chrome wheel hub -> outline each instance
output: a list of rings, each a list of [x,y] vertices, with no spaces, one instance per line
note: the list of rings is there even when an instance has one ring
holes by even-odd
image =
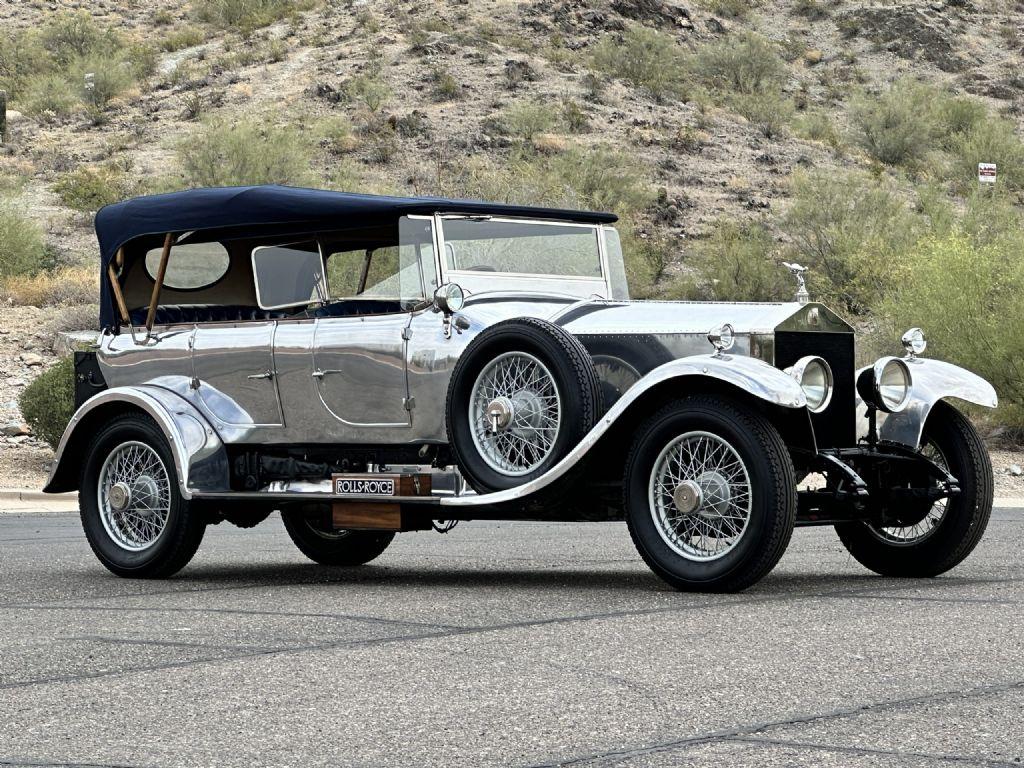
[[[700,507],[702,500],[702,492],[700,486],[692,480],[687,480],[677,485],[673,493],[673,502],[681,514],[685,515],[689,515],[693,513]]]
[[[752,490],[748,471],[737,451],[723,438],[710,432],[694,431],[679,436],[668,443],[654,462],[649,483],[650,510],[656,529],[664,542],[677,554],[691,561],[711,561],[723,557],[735,548],[747,530],[752,511]]]
[[[129,486],[123,481],[119,481],[111,487],[108,496],[108,500],[113,511],[122,512],[127,508],[130,503],[131,497],[131,491]]]
[[[509,398],[501,397],[492,401],[487,407],[487,417],[491,432],[496,433],[507,429],[512,420],[514,413],[514,404]]]
[[[504,475],[515,476],[525,475],[540,466],[552,452],[561,426],[562,414],[560,394],[550,371],[537,357],[525,352],[510,352],[498,356],[481,371],[470,392],[469,419],[474,444],[480,456],[490,468]]]
[[[153,448],[143,442],[129,441],[119,445],[110,452],[101,469],[97,489],[97,499],[101,522],[110,540],[122,549],[135,552],[144,550],[153,545],[165,530],[170,510],[170,477],[162,460]]]

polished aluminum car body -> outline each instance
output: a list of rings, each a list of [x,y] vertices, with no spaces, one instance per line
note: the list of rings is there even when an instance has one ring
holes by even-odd
[[[514,488],[482,495],[445,492],[431,500],[442,507],[473,509],[523,501],[558,481],[649,393],[666,386],[683,388],[696,381],[764,403],[797,451],[850,448],[870,432],[865,404],[854,390],[854,329],[826,306],[807,301],[802,267],[791,265],[800,282],[796,300],[779,304],[630,301],[618,235],[609,221],[575,221],[564,212],[544,217],[468,213],[440,203],[437,211],[396,216],[394,223],[403,234],[394,244],[400,257],[382,283],[402,287],[388,307],[364,293],[371,257],[364,262],[359,293],[334,304],[328,253],[341,240],[306,232],[265,230],[262,236],[236,236],[230,249],[231,275],[241,270],[237,286],[213,282],[209,295],[251,295],[254,306],[226,319],[183,303],[179,292],[172,312],[138,275],[155,242],[151,233],[119,244],[120,275],[109,274],[121,316],[103,330],[95,350],[96,394],[84,400],[61,441],[48,491],[74,488],[77,452],[86,444],[91,424],[127,404],[150,415],[164,431],[173,453],[183,498],[333,498],[330,479],[284,478],[240,484],[238,465],[248,451],[271,455],[301,447],[357,447],[372,456],[376,447],[392,449],[391,459],[365,462],[443,466],[448,434],[444,407],[453,370],[471,339],[505,319],[529,317],[550,321],[583,342],[601,378],[607,410],[589,433],[546,473]],[[997,401],[991,385],[955,366],[910,355],[908,404],[898,414],[872,413],[878,438],[917,449],[928,412],[943,398],[958,398],[991,408]],[[502,268],[502,236],[517,237],[516,227],[527,227],[535,239],[550,230],[591,259],[587,274],[543,274],[544,262],[520,272]],[[286,253],[311,276],[292,302],[271,303],[284,274],[280,266],[261,284],[261,261],[275,255],[266,251]],[[818,413],[811,413],[799,378],[810,355],[827,361],[834,388]],[[210,240],[193,231],[165,236],[163,261],[178,247]],[[466,263],[469,242],[499,267]],[[457,285],[466,299],[454,310],[442,296]],[[726,328],[730,338],[716,349],[709,342],[709,331]],[[471,233],[484,224],[497,233],[480,246]]]

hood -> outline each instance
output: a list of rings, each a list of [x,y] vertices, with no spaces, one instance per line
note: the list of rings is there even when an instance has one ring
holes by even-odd
[[[800,304],[796,302],[768,303],[713,302],[619,301],[592,300],[577,303],[560,311],[550,320],[576,335],[645,334],[656,335],[676,334],[705,336],[709,331],[726,323],[732,325],[737,336],[770,335],[778,331],[819,331],[853,333],[853,328],[840,317],[823,305],[816,303]]]

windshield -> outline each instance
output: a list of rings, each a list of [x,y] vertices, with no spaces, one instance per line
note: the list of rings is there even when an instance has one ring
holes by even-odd
[[[597,226],[511,221],[494,219],[444,218],[443,223],[446,267],[449,271],[561,276],[598,279],[603,277]]]

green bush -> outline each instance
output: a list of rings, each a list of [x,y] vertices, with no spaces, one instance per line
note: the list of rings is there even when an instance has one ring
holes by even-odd
[[[0,200],[0,283],[7,278],[35,274],[44,264],[45,244],[41,227],[25,215],[23,211],[12,202]]]
[[[811,111],[802,115],[794,124],[795,132],[802,138],[824,143],[837,150],[842,144],[842,138],[833,120],[827,113],[819,111]]]
[[[735,110],[749,120],[765,138],[773,138],[783,135],[793,116],[795,109],[792,101],[773,93],[756,93],[752,94],[739,94],[732,102]]]
[[[941,238],[926,238],[906,253],[906,271],[880,310],[888,332],[894,339],[908,327],[921,326],[928,340],[928,356],[948,360],[972,370],[992,383],[1000,396],[999,420],[1014,427],[1024,427],[1024,303],[1019,299],[1024,293],[1024,261],[1019,257],[1024,241],[1018,236],[1013,243],[978,244],[963,232],[955,232]]]
[[[105,165],[98,167],[82,166],[60,178],[54,186],[54,190],[66,206],[82,212],[93,213],[105,205],[130,197],[133,191],[132,185],[126,174],[115,166]]]
[[[787,75],[786,67],[773,45],[764,38],[754,33],[745,33],[740,35],[732,35],[721,40],[704,44],[698,49],[691,63],[692,71],[711,86],[723,92],[730,93],[750,94],[778,90]]]
[[[274,183],[299,185],[312,183],[312,152],[307,140],[293,129],[274,127],[257,120],[244,121],[211,122],[178,145],[177,154],[185,187],[225,186]]]
[[[193,0],[192,6],[199,19],[225,29],[249,33],[258,28],[269,25],[295,13],[310,9],[317,4],[316,0]]]
[[[160,44],[161,51],[172,52],[197,46],[205,42],[206,36],[202,30],[197,27],[191,26],[183,26],[168,33],[163,39]]]
[[[40,27],[6,33],[0,40],[0,87],[10,90],[14,101],[27,113],[35,115],[51,112],[58,115],[65,115],[84,105],[98,114],[111,99],[129,90],[137,81],[153,73],[156,63],[155,50],[149,46],[131,42],[111,28],[101,26],[86,11],[55,14]],[[92,87],[86,88],[85,76],[91,74]]]
[[[1021,145],[1010,122],[990,116],[988,108],[981,102],[973,98],[955,97],[940,89],[905,77],[895,82],[888,90],[877,96],[862,95],[854,100],[851,112],[858,142],[873,157],[883,163],[915,169],[923,165],[932,151],[947,150],[953,154],[952,174],[962,184],[975,177],[977,162],[1003,162],[1014,185],[1020,183]]]
[[[19,398],[19,406],[27,424],[31,427],[33,434],[45,440],[51,447],[56,448],[64,431],[74,412],[74,370],[72,358],[67,357],[60,360],[30,383],[21,394]]]
[[[682,96],[687,79],[684,51],[671,35],[642,27],[637,26],[626,29],[620,41],[610,37],[603,38],[595,47],[592,59],[595,69],[626,81],[635,86],[646,90],[657,99]]]
[[[540,133],[553,132],[560,121],[556,106],[549,102],[540,101],[518,103],[511,105],[504,110],[499,119],[503,134],[524,139],[530,139]]]
[[[923,229],[923,224],[901,197],[883,181],[859,173],[837,174],[832,170],[794,176],[793,203],[780,225],[791,241],[787,256],[811,269],[809,284],[813,298],[824,300],[854,314],[864,314],[877,305],[890,284],[897,279],[903,252],[913,244]]]
[[[862,95],[854,100],[851,112],[858,142],[869,155],[885,164],[912,166],[917,165],[933,145],[941,129],[935,118],[935,90],[907,78],[896,82],[888,91],[876,96]]]
[[[57,64],[66,68],[76,59],[100,52],[121,49],[123,42],[111,28],[102,28],[86,10],[73,13],[63,13],[52,16],[40,31],[40,42]]]
[[[70,82],[66,75],[55,73],[33,75],[26,79],[17,102],[27,115],[39,116],[51,113],[57,116],[66,116],[81,105],[80,90]]]
[[[1014,125],[1007,120],[993,118],[976,124],[972,129],[952,139],[950,150],[954,158],[951,168],[952,181],[963,190],[976,184],[978,162],[997,163],[997,182],[1002,186],[1016,190],[1024,188],[1024,146],[1015,132]]]
[[[446,101],[457,99],[461,94],[461,88],[457,80],[446,70],[442,69],[437,69],[432,75],[433,87],[432,94],[435,101]]]
[[[937,110],[941,133],[945,138],[947,143],[951,140],[969,133],[988,118],[988,108],[981,102],[972,98],[961,98],[954,97],[940,99]]]
[[[759,223],[749,224],[720,219],[714,223],[711,236],[698,244],[692,265],[696,274],[689,292],[691,298],[731,301],[765,301],[789,299],[793,294],[792,282],[778,257],[778,247],[767,227]]]
[[[72,65],[70,71],[71,82],[80,89],[80,98],[89,106],[96,109],[103,109],[109,101],[127,91],[136,82],[131,63],[123,56],[96,54],[76,60]],[[90,75],[88,88],[86,86],[86,75]]]

